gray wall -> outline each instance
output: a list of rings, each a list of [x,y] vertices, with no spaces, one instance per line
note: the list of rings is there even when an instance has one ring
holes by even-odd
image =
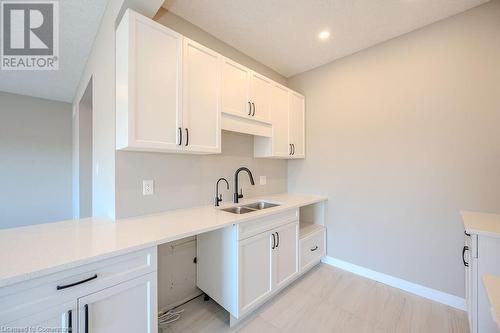
[[[224,177],[230,182],[230,191],[226,190],[225,183],[219,185],[225,201],[231,201],[234,190],[234,171],[241,166],[248,166],[253,173],[256,183],[255,187],[250,185],[247,175],[242,173],[239,178],[246,197],[268,194],[282,193],[287,191],[287,161],[281,160],[253,159],[253,136],[246,135],[223,131],[222,140],[222,155],[194,155],[124,152],[118,151],[116,157],[117,170],[116,195],[116,210],[119,217],[126,217],[165,211],[172,209],[214,204],[215,184],[219,177]],[[142,196],[142,180],[155,179],[155,196]],[[259,185],[259,176],[267,176],[267,185]]]
[[[289,84],[306,95],[307,129],[307,160],[289,162],[289,191],[306,192],[329,195],[327,216],[328,236],[328,255],[381,272],[459,296],[464,296],[464,270],[461,261],[461,249],[463,245],[463,229],[459,213],[461,209],[500,212],[500,2],[494,2],[289,79]]]
[[[0,229],[63,220],[71,218],[71,163],[72,145],[71,122],[72,117],[71,104],[0,92]]]
[[[253,158],[253,137],[229,132],[223,132],[222,139],[222,155],[197,156],[189,155],[124,152],[118,151],[116,155],[116,214],[118,218],[165,211],[170,209],[183,208],[213,203],[216,180],[220,177],[226,177],[231,185],[231,190],[222,192],[225,200],[231,200],[233,188],[233,173],[239,167],[245,165],[251,169],[258,184],[259,176],[263,175],[267,177],[267,185],[257,185],[251,188],[245,175],[241,177],[246,197],[258,195],[279,193],[287,191],[287,162],[282,160],[258,160]],[[286,84],[286,79],[270,69],[181,18],[162,9],[154,19],[160,23],[240,63],[281,83]],[[142,180],[155,179],[155,196],[142,196]]]

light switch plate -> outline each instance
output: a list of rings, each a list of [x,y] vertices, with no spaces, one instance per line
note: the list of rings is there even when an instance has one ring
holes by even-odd
[[[154,194],[154,180],[143,180],[143,196],[149,196]]]
[[[260,185],[266,185],[267,183],[267,177],[265,176],[260,176]]]

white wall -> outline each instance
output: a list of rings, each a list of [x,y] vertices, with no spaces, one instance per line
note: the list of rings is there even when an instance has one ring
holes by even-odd
[[[365,267],[459,296],[464,296],[464,270],[461,260],[461,249],[463,245],[463,229],[459,213],[461,209],[500,212],[500,2],[495,1],[465,13],[292,78],[288,84],[306,95],[306,122],[307,160],[289,162],[289,191],[294,192],[308,192],[328,195],[327,225],[328,229],[328,255]]]
[[[115,79],[115,28],[126,8],[131,8],[144,15],[152,17],[162,4],[163,0],[109,0],[104,14],[90,55],[78,87],[73,104],[75,106],[79,103],[91,78],[92,78],[94,91],[93,98],[93,165],[92,204],[93,216],[115,218]],[[76,122],[72,125],[76,127]]]
[[[0,92],[0,229],[70,219],[71,213],[71,105],[67,103],[50,101],[31,97]]]
[[[275,71],[229,45],[210,34],[188,21],[166,10],[162,7],[154,18],[158,22],[201,44],[206,46],[230,59],[274,80],[284,85],[287,85],[287,79]]]

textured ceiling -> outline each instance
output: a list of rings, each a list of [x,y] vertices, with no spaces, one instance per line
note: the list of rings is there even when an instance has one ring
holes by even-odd
[[[54,100],[70,102],[73,98],[83,70],[90,52],[103,14],[108,0],[60,0],[59,5],[59,71],[10,71],[0,70],[0,91],[15,93]]]
[[[166,9],[198,26],[211,34],[287,77],[306,71],[358,51],[485,3],[490,0],[209,0],[167,0],[164,5]],[[331,31],[331,37],[325,41],[318,41],[318,33],[325,29]]]

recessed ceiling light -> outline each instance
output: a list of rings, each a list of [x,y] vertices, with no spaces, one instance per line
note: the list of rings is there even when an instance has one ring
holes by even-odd
[[[328,39],[330,36],[330,32],[325,30],[326,31],[321,31],[318,36],[320,38],[318,39],[324,40]]]

